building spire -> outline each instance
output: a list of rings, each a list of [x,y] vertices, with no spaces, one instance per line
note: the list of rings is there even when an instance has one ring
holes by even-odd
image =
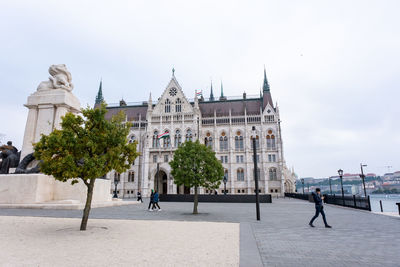
[[[211,80],[211,86],[210,99],[208,100],[213,101],[214,101],[213,89],[212,82]]]
[[[95,105],[98,105],[104,102],[104,100],[102,92],[102,79],[101,79],[99,87],[98,93],[95,100]]]
[[[225,97],[224,96],[223,91],[223,84],[221,80],[221,98]]]
[[[270,91],[270,87],[267,79],[265,65],[264,68],[264,75],[263,90],[264,92],[268,92]]]

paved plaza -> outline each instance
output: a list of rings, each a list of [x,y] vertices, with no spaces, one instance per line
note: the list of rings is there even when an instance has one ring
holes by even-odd
[[[274,199],[272,204],[261,204],[261,222],[256,222],[255,217],[255,205],[246,203],[199,203],[199,215],[191,215],[193,203],[172,203],[164,202],[160,203],[163,210],[159,212],[150,212],[146,210],[148,202],[142,204],[92,209],[90,219],[109,219],[133,220],[227,222],[240,223],[240,266],[247,266],[392,266],[400,266],[400,217],[394,217],[374,214],[364,211],[328,205],[325,207],[328,221],[334,228],[328,229],[323,227],[322,218],[318,218],[315,223],[316,228],[309,228],[308,223],[314,212],[314,205],[306,201],[291,199]],[[12,209],[0,209],[0,216],[24,216],[70,218],[80,218],[83,212],[75,210],[46,210]],[[89,218],[89,227],[92,222]],[[219,257],[225,257],[223,253]]]

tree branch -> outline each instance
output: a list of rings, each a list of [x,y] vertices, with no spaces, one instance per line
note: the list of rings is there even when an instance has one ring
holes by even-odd
[[[81,178],[86,186],[89,187],[89,184],[86,179],[82,178]]]

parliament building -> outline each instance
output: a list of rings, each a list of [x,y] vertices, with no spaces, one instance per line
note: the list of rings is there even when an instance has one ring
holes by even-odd
[[[194,141],[199,139],[201,143],[211,147],[216,153],[216,157],[221,161],[227,178],[226,189],[228,194],[251,194],[255,191],[252,134],[253,125],[257,131],[256,143],[259,186],[261,194],[267,193],[281,196],[285,192],[294,192],[296,175],[293,170],[287,167],[284,158],[281,126],[278,106],[273,104],[269,83],[264,69],[263,91],[257,97],[248,97],[245,92],[241,97],[225,97],[221,83],[220,96],[214,96],[211,84],[210,98],[205,98],[198,93],[194,92],[194,100],[186,97],[174,74],[174,69],[172,77],[164,91],[157,101],[153,101],[151,94],[148,100],[140,103],[127,103],[122,99],[119,104],[106,106],[108,110],[107,119],[123,110],[126,115],[126,120],[133,124],[128,138],[129,142],[137,141],[137,149],[140,153],[129,170],[123,173],[111,172],[105,177],[112,180],[111,192],[114,191],[114,179],[120,180],[117,186],[118,198],[134,198],[140,189],[143,196],[148,196],[151,189],[157,189],[160,194],[188,194],[193,193],[191,189],[174,184],[169,163],[172,159],[175,151],[181,143],[190,140]],[[99,104],[104,100],[102,94],[102,84],[100,83],[95,105]],[[199,194],[208,194],[215,193],[201,187]],[[161,139],[157,136],[168,132],[169,137]],[[223,193],[225,184],[221,183],[218,193]]]

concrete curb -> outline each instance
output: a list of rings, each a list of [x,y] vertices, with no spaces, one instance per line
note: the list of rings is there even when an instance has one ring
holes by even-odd
[[[82,203],[35,203],[33,204],[0,204],[0,208],[11,209],[46,209],[67,210],[83,210],[86,204]],[[91,204],[91,208],[111,207],[118,206],[133,205],[138,204],[141,202],[133,201],[109,201],[111,202],[107,202],[93,203]]]

